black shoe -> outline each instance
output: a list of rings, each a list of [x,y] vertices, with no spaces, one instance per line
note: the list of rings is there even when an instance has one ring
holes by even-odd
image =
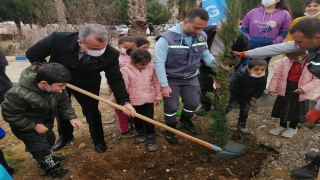
[[[315,159],[318,153],[319,152],[309,152],[305,154],[305,156],[306,160],[310,160],[311,161]]]
[[[181,122],[181,126],[189,132],[193,134],[197,134],[195,133],[197,132],[195,127],[193,123],[191,121],[189,122]]]
[[[155,134],[148,134],[146,138],[147,144],[147,148],[149,152],[153,152],[157,150],[158,148],[156,141],[156,137]]]
[[[53,151],[57,151],[61,149],[69,142],[74,138],[74,136],[67,138],[66,138],[62,136],[61,136],[59,140],[53,145],[52,150]]]
[[[56,155],[52,156],[52,157],[55,162],[61,162],[59,163],[66,161],[68,159],[66,155]]]
[[[309,164],[301,168],[294,170],[290,172],[290,175],[295,178],[301,180],[313,179],[317,178],[319,170],[319,166],[315,166],[311,164]]]
[[[246,124],[238,124],[238,129],[243,133],[249,133],[248,128],[247,130]]]
[[[68,174],[73,170],[69,169],[64,169],[60,167],[57,168],[52,170],[50,170],[46,172],[46,176],[52,178],[59,178],[63,177]]]
[[[198,110],[197,115],[201,116],[205,116],[208,112],[209,110],[210,112],[210,108],[206,107],[207,106],[203,106]]]
[[[107,148],[108,147],[104,144],[97,144],[95,147],[95,151],[98,153],[102,153],[106,152]]]
[[[178,140],[177,135],[171,132],[166,130],[164,134],[165,138],[168,142],[168,143],[173,144],[177,144],[178,142]]]
[[[61,163],[57,162],[56,163],[54,166],[50,167],[46,167],[45,174],[47,177],[54,178],[58,178],[63,177],[68,174],[73,170],[69,169],[65,169],[61,168],[60,164]]]
[[[197,132],[195,127],[192,121],[191,122],[191,117],[186,117],[182,115],[180,118],[181,127],[182,127],[188,131],[189,132],[193,134],[195,134]]]

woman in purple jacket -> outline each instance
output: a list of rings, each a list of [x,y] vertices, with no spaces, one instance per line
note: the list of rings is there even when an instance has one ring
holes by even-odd
[[[291,21],[290,10],[286,0],[261,0],[262,6],[253,9],[247,13],[242,22],[241,31],[246,34],[250,41],[251,49],[284,42],[284,40],[288,33]],[[268,64],[271,58],[271,57],[266,58]]]

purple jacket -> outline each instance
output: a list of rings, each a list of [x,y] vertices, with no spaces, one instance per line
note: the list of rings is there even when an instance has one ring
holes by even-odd
[[[288,33],[291,21],[290,15],[288,11],[281,9],[277,9],[271,13],[264,12],[264,6],[257,8],[253,9],[247,13],[242,22],[241,30],[247,35],[250,40],[251,49],[252,49],[269,45],[274,44],[282,43]]]

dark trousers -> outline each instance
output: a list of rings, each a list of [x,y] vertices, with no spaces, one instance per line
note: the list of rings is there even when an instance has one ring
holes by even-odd
[[[266,77],[268,77],[268,71],[269,73],[268,69],[269,63],[272,57],[268,57],[265,59],[267,63],[266,73],[265,71]]]
[[[4,100],[4,96],[7,91],[12,87],[12,83],[8,77],[5,72],[6,71],[6,67],[0,67],[0,102],[1,104]]]
[[[248,117],[249,112],[251,108],[251,96],[245,96],[237,94],[230,92],[230,96],[229,103],[227,109],[227,113],[232,110],[239,104],[240,106],[240,111],[238,121],[239,124],[245,124]]]
[[[56,164],[52,158],[51,149],[55,141],[55,135],[51,127],[47,132],[42,134],[38,134],[35,130],[31,130],[24,132],[19,132],[19,130],[12,130],[13,134],[19,139],[22,140],[26,147],[26,151],[31,153],[33,157],[38,163],[43,170],[46,171],[48,170]]]
[[[176,123],[176,112],[179,108],[180,107],[179,102],[179,97],[180,95],[182,99],[183,107],[182,113],[185,117],[189,118],[193,116],[193,111],[198,107],[199,103],[199,81],[197,76],[188,79],[168,78],[168,83],[171,89],[172,89],[172,93],[169,95],[172,97],[165,97],[163,98],[164,102],[164,108],[165,122],[168,124]]]
[[[152,124],[140,119],[135,117],[134,120],[134,124],[137,132],[140,132],[145,130],[146,134],[155,134],[155,126]],[[151,119],[153,119],[154,113],[154,104],[152,103],[148,103],[138,106],[132,106],[135,108],[136,112]]]
[[[213,87],[213,79],[212,75],[214,75],[214,74],[211,68],[203,65],[200,68],[199,80],[200,84],[200,101],[202,105],[202,107],[204,107],[208,109],[210,109],[211,105],[212,105],[212,101],[211,100],[207,95],[208,92],[214,92],[215,90]]]
[[[83,114],[86,118],[86,120],[89,125],[89,129],[94,145],[101,144],[105,144],[104,137],[104,135],[102,123],[101,114],[98,108],[99,101],[92,98],[88,96],[71,89],[67,88],[68,93],[70,98],[72,94],[73,95],[80,105],[82,109]],[[58,122],[58,128],[59,136],[62,137],[67,138],[71,138],[73,135],[73,128],[69,121],[65,120],[59,113]],[[100,81],[90,86],[77,86],[80,88],[99,96],[100,86]]]

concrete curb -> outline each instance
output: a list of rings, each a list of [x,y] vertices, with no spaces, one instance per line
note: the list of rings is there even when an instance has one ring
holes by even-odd
[[[8,62],[21,61],[26,61],[27,60],[26,56],[6,56],[6,58]]]

